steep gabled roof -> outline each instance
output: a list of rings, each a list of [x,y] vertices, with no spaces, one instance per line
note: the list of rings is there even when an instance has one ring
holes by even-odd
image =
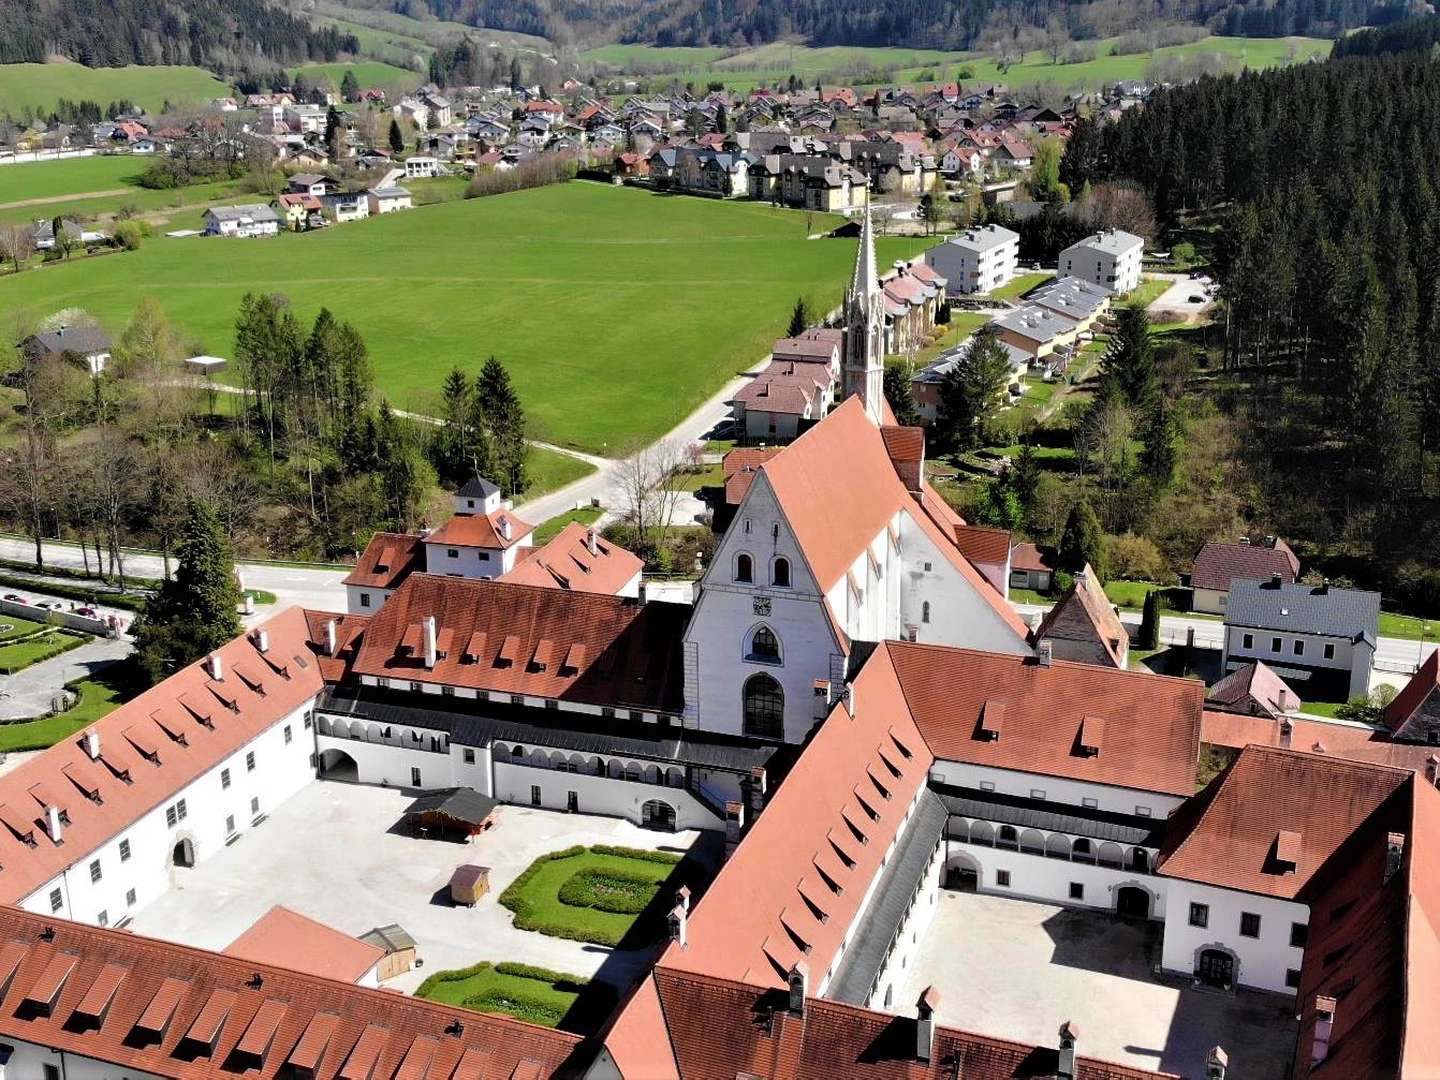
[[[413,574],[370,620],[352,670],[359,675],[462,686],[503,694],[520,694],[642,710],[680,712],[683,683],[680,668],[680,643],[689,609],[685,606],[502,582]],[[438,641],[450,642],[432,670],[424,667],[421,630],[425,618],[435,617]],[[543,660],[536,652],[545,642],[550,644]]]
[[[1195,557],[1190,576],[1192,587],[1228,592],[1233,579],[1256,580],[1269,580],[1273,574],[1281,574],[1282,580],[1293,582],[1299,577],[1299,559],[1283,540],[1277,539],[1273,546],[1263,543],[1250,544],[1211,542],[1205,543]]]
[[[1124,656],[1129,643],[1128,632],[1107,597],[1092,568],[1088,564],[1075,577],[1070,589],[1047,613],[1034,634],[1037,641],[1052,639],[1100,643],[1113,667],[1124,667]]]
[[[344,585],[383,589],[395,589],[411,572],[424,568],[424,551],[422,538],[416,535],[387,532],[376,532],[358,559],[355,568],[344,578]]]
[[[1226,625],[1337,637],[1351,641],[1366,640],[1373,646],[1378,636],[1380,594],[1370,591],[1292,583],[1236,579],[1232,582],[1227,606]]]
[[[115,1065],[115,1071],[189,1079],[234,1074],[270,1080],[291,1075],[302,1064],[316,1080],[362,1075],[392,1077],[418,1045],[428,1053],[429,1076],[480,1076],[486,1079],[517,1076],[579,1076],[579,1037],[554,1030],[199,949],[0,908],[0,940],[17,963],[0,999],[0,1038],[26,1041]],[[20,1007],[33,994],[50,994],[59,961],[66,969],[48,1010]],[[104,1002],[90,992],[98,985],[110,990]],[[475,1072],[461,1066],[466,1059],[485,1064]]]
[[[1198,757],[1204,687],[1198,682],[1056,660],[1046,667],[1033,658],[921,644],[888,641],[883,646],[893,664],[908,712],[936,758],[1176,795],[1192,794]],[[1091,754],[1082,743],[1082,731],[1091,720],[1103,721],[1103,743]]]
[[[643,560],[626,549],[596,533],[593,552],[588,541],[593,528],[572,520],[543,547],[521,561],[500,579],[504,582],[562,589],[567,591],[616,595],[643,570]]]
[[[689,917],[688,946],[671,945],[659,961],[661,967],[712,974],[761,986],[785,987],[789,970],[803,959],[818,980],[829,967],[860,909],[870,884],[917,793],[924,787],[932,758],[908,714],[892,669],[879,649],[855,679],[849,705],[838,704],[807,745],[802,755]]]
[[[1407,770],[1338,759],[1317,754],[1250,745],[1209,787],[1172,813],[1157,871],[1164,875],[1293,900],[1338,848],[1413,774]],[[1300,835],[1299,856],[1291,869],[1276,859],[1276,836],[1282,830]]]
[[[0,902],[16,903],[101,846],[323,690],[322,672],[309,646],[305,611],[292,606],[215,651],[222,661],[222,680],[213,679],[203,661],[191,664],[89,726],[100,739],[100,761],[93,761],[84,750],[84,732],[67,737],[0,778]],[[66,812],[61,844],[56,844],[45,831],[45,799]],[[261,629],[269,639],[264,654],[257,645]]]
[[[1303,705],[1298,696],[1269,666],[1259,661],[1243,664],[1211,687],[1207,695],[1207,703],[1212,707],[1259,716],[1277,718],[1286,713],[1301,710]]]
[[[423,539],[427,544],[449,544],[458,546],[502,550],[517,544],[534,530],[534,525],[520,518],[509,509],[500,509],[487,514],[457,514]],[[503,531],[508,527],[508,535]]]
[[[1440,649],[1434,650],[1383,712],[1384,724],[1392,731],[1397,733],[1415,716],[1416,712],[1440,690]]]

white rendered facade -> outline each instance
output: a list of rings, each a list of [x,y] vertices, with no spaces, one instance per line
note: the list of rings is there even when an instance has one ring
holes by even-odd
[[[994,224],[968,229],[951,239],[925,252],[924,260],[947,280],[947,291],[953,294],[965,294],[990,292],[1005,285],[1014,278],[1018,264],[1018,233]]]
[[[1118,230],[1108,229],[1103,232],[1091,235],[1061,252],[1058,258],[1057,273],[1059,277],[1075,276],[1103,287],[1116,294],[1128,293],[1140,284],[1144,241],[1141,237]]]

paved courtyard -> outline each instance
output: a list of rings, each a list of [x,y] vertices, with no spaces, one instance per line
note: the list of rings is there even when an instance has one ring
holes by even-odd
[[[223,949],[274,904],[281,904],[353,936],[395,922],[415,937],[423,967],[385,982],[386,986],[410,992],[432,971],[464,967],[482,960],[525,962],[580,976],[600,976],[616,986],[626,986],[652,957],[649,951],[624,951],[517,930],[497,897],[536,856],[572,845],[608,844],[683,852],[700,841],[705,853],[719,860],[718,834],[652,832],[618,819],[504,805],[497,809],[495,826],[469,843],[418,839],[394,828],[413,796],[396,789],[317,781],[273,812],[262,826],[194,868],[176,870],[176,888],[135,915],[130,928],[135,932],[211,949]],[[447,886],[454,867],[467,863],[490,867],[491,892],[472,908],[449,906]]]
[[[1287,1076],[1296,1033],[1292,1004],[1274,995],[1242,991],[1234,995],[1190,989],[1188,981],[1152,975],[1151,965],[1159,950],[1160,925],[1127,923],[1103,914],[1073,911],[1053,905],[948,891],[941,891],[938,910],[908,980],[894,1003],[896,1011],[909,1012],[923,990],[932,984],[939,990],[941,1022],[973,1032],[1044,1046],[1054,1046],[1060,1024],[1068,1019],[1079,1026],[1081,1055],[1191,1077],[1205,1076],[1204,1059],[1212,1045],[1223,1045],[1231,1057],[1229,1076],[1239,1080],[1279,1080]]]

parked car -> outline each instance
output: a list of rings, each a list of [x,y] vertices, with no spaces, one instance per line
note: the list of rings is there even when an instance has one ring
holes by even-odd
[[[99,618],[99,613],[95,608],[86,606],[76,609],[76,614],[93,618]]]
[[[12,594],[5,594],[4,599],[13,602],[23,604],[29,604],[28,600],[20,595],[11,593]]]
[[[1206,298],[1199,294],[1192,294],[1187,298],[1187,302],[1193,304],[1202,304],[1206,302]]]

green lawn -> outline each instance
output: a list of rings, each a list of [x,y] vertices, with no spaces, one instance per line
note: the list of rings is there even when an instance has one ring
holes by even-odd
[[[1382,637],[1416,640],[1428,639],[1432,641],[1440,639],[1440,620],[1432,619],[1423,619],[1411,616],[1381,611],[1379,618],[1379,632]]]
[[[604,513],[601,508],[585,507],[561,514],[551,518],[537,527],[534,533],[534,544],[539,547],[552,539],[570,523],[577,522],[586,525],[592,524]]]
[[[187,66],[168,66],[88,67],[67,61],[45,64],[0,64],[0,113],[18,117],[28,110],[50,112],[60,98],[97,101],[103,107],[114,101],[129,100],[150,112],[159,112],[167,101],[178,104],[201,102],[229,94],[231,89],[204,69]]]
[[[312,83],[327,81],[338,90],[347,70],[353,73],[361,89],[379,88],[386,91],[387,95],[406,93],[414,90],[424,82],[424,77],[415,71],[388,63],[373,60],[367,61],[305,64],[293,70]]]
[[[129,665],[120,662],[103,669],[93,676],[70,683],[66,688],[79,692],[80,698],[72,708],[54,716],[36,720],[0,724],[0,753],[48,748],[103,716],[138,693],[140,688]]]
[[[1022,588],[1010,587],[1008,595],[1011,602],[1038,605],[1049,605],[1054,602],[1055,597],[1033,590]]]
[[[494,964],[485,962],[466,969],[439,972],[428,977],[416,992],[418,997],[484,1012],[496,1012],[548,1027],[556,1027],[577,1000],[582,979],[551,972],[552,978],[533,977],[511,972],[533,970],[517,965],[501,965],[506,971],[499,971]]]
[[[527,448],[525,463],[527,485],[523,494],[527,498],[534,498],[565,486],[594,472],[596,468],[587,462],[555,451],[532,446]]]
[[[1340,709],[1344,707],[1345,702],[1320,702],[1304,699],[1301,712],[1328,718],[1337,718]]]
[[[24,163],[0,168],[0,205],[16,201],[71,195],[136,186],[139,174],[149,165],[149,159],[143,156],[125,155],[100,155],[91,157],[32,163]]]
[[[0,645],[0,674],[14,674],[36,663],[46,660],[87,643],[91,639],[87,636],[72,632],[58,630],[29,639],[6,645]]]
[[[619,879],[633,878],[644,882],[645,901],[654,896],[663,881],[673,873],[680,857],[653,853],[618,854],[630,850],[598,847],[574,847],[536,859],[501,895],[500,903],[515,913],[515,927],[570,939],[612,946],[620,943],[638,917],[628,893],[615,905],[629,910],[603,910],[561,900],[561,890],[573,879],[582,880],[607,873]]]
[[[1032,52],[1002,73],[992,58],[972,53],[897,48],[811,47],[779,43],[737,50],[710,47],[690,48],[635,45],[609,45],[582,53],[582,59],[600,61],[641,74],[659,70],[673,71],[679,79],[702,82],[717,78],[733,89],[746,90],[796,74],[809,85],[822,76],[847,83],[864,71],[885,68],[888,82],[916,83],[922,78],[984,83],[999,82],[1014,87],[1051,83],[1061,87],[1083,86],[1096,89],[1119,80],[1143,80],[1153,58],[1221,55],[1228,69],[1273,67],[1317,55],[1329,54],[1331,41],[1314,38],[1249,39],[1236,37],[1212,37],[1188,45],[1164,47],[1149,53],[1115,56],[1110,53],[1115,39],[1100,40],[1096,60],[1073,64],[1054,64],[1047,52]]]
[[[959,344],[990,320],[990,316],[966,311],[954,311],[944,328],[945,332],[938,340],[920,350],[915,359],[915,366],[917,371],[936,359],[939,355]]]
[[[46,624],[5,614],[0,616],[0,641],[5,641],[35,633],[46,629]]]
[[[1150,592],[1164,587],[1151,582],[1133,581],[1117,579],[1105,583],[1105,593],[1112,603],[1124,609],[1139,610],[1143,608],[1146,595]]]
[[[681,472],[674,477],[672,487],[676,490],[695,492],[702,488],[724,486],[723,462],[700,466],[698,471]]]
[[[1043,283],[1052,279],[1054,275],[1049,272],[1035,272],[1020,275],[1004,286],[990,294],[991,298],[998,299],[1015,299],[1034,289]]]
[[[207,206],[242,201],[267,201],[268,197],[242,193],[239,181],[214,181],[177,189],[128,188],[123,194],[59,200],[19,207],[0,208],[0,221],[27,222],[60,214],[79,221],[92,220],[102,215],[110,215],[126,209],[143,214],[155,223],[157,234],[170,227],[197,228],[199,216]]]
[[[840,299],[854,260],[853,241],[803,239],[805,216],[752,203],[661,196],[640,190],[577,182],[518,193],[433,206],[317,232],[257,240],[156,238],[134,253],[47,267],[0,279],[0,310],[37,318],[64,307],[84,307],[117,336],[141,295],[153,294],[202,352],[233,354],[234,318],[244,292],[263,290],[288,294],[301,321],[311,321],[322,305],[357,326],[366,339],[380,392],[401,408],[431,399],[450,366],[477,372],[492,352],[507,363],[536,437],[613,456],[658,436],[686,416],[735,372],[751,366],[781,333],[798,295],[825,311]],[[877,245],[880,263],[915,254],[926,243],[920,238],[882,238]]]

